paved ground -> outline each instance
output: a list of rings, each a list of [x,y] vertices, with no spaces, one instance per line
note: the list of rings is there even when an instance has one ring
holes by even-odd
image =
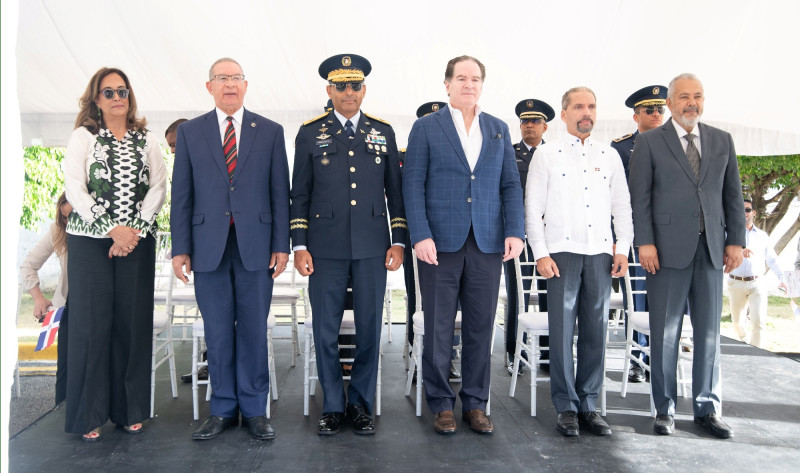
[[[508,396],[509,378],[502,365],[502,336],[499,332],[492,364],[492,417],[497,430],[493,436],[480,436],[465,429],[459,418],[459,433],[446,438],[433,433],[431,413],[425,407],[421,418],[414,416],[414,397],[403,396],[404,368],[402,353],[403,326],[393,325],[394,343],[384,343],[382,415],[376,421],[378,433],[372,438],[355,437],[347,426],[334,438],[319,438],[314,431],[322,405],[321,393],[311,399],[311,416],[302,416],[303,365],[290,369],[290,346],[287,340],[275,340],[279,400],[272,403],[272,420],[279,437],[273,442],[253,441],[242,428],[233,429],[212,442],[192,442],[191,433],[200,423],[193,422],[190,385],[180,384],[178,400],[170,397],[166,370],[157,376],[156,417],[145,423],[143,435],[130,436],[106,424],[101,441],[91,445],[63,432],[64,409],[51,410],[54,377],[22,377],[23,396],[12,403],[12,430],[34,422],[11,439],[9,446],[10,472],[161,471],[393,471],[639,471],[723,471],[772,472],[797,471],[800,455],[800,363],[724,338],[723,343],[724,414],[737,436],[728,442],[714,439],[692,422],[690,400],[679,399],[675,435],[668,437],[653,435],[646,384],[631,385],[627,398],[620,398],[621,350],[609,351],[608,420],[615,433],[607,439],[588,434],[566,440],[555,431],[555,413],[549,400],[549,383],[538,384],[538,417],[529,416],[529,373],[521,379],[515,399]],[[189,343],[178,344],[178,371],[188,372],[191,347]],[[208,404],[202,401],[200,417],[208,415]]]

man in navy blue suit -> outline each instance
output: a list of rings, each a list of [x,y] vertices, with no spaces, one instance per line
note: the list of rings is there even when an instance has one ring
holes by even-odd
[[[176,153],[173,174],[171,220],[174,271],[178,278],[187,283],[187,277],[194,269],[196,298],[203,317],[212,391],[210,415],[192,435],[195,440],[205,440],[219,436],[226,428],[238,425],[240,412],[252,436],[261,440],[274,439],[275,433],[265,415],[269,388],[266,329],[274,279],[287,267],[289,247],[289,177],[283,130],[280,125],[242,108],[247,84],[239,64],[231,58],[221,58],[212,65],[206,85],[215,102],[215,110],[178,126]]]
[[[491,332],[495,317],[502,263],[519,255],[524,245],[524,216],[521,187],[508,127],[504,122],[481,111],[477,104],[481,94],[485,73],[484,65],[471,56],[460,56],[448,61],[444,82],[449,98],[449,105],[415,122],[409,137],[403,181],[403,192],[412,243],[420,262],[418,268],[423,309],[426,313],[422,371],[427,403],[434,415],[434,428],[437,433],[452,434],[457,430],[454,415],[455,395],[448,378],[456,312],[460,301],[462,316],[462,417],[473,431],[487,434],[493,432],[493,426],[485,411],[489,393]]]
[[[352,54],[340,54],[329,58],[320,65],[318,72],[328,83],[327,90],[334,109],[304,123],[296,136],[291,198],[291,234],[296,268],[302,276],[309,276],[309,293],[313,316],[313,330],[319,379],[324,395],[323,412],[317,426],[317,433],[324,436],[337,434],[346,415],[356,435],[371,435],[375,433],[373,412],[380,352],[381,320],[388,270],[397,270],[403,262],[403,245],[407,231],[402,199],[400,167],[394,132],[389,123],[361,111],[361,104],[366,92],[365,78],[372,70],[367,58]],[[356,337],[350,383],[345,391],[340,362],[338,336],[346,303],[348,284],[352,284],[352,300]]]

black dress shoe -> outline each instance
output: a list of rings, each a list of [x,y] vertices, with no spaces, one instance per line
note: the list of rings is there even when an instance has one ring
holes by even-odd
[[[637,365],[633,365],[630,369],[628,375],[628,381],[632,383],[639,383],[645,381],[645,374],[644,370],[641,366]]]
[[[657,434],[664,435],[671,435],[673,432],[674,424],[674,420],[673,416],[666,414],[659,414],[656,418],[654,424],[654,430]]]
[[[336,412],[338,413],[323,413],[318,423],[318,435],[324,436],[337,434],[340,430],[341,424],[345,414]]]
[[[243,425],[248,427],[250,435],[259,440],[274,440],[276,435],[274,430],[266,416],[255,416],[257,417],[243,418]]]
[[[191,435],[194,440],[207,440],[215,438],[222,434],[223,431],[239,424],[239,417],[221,417],[212,415],[208,417],[198,429]]]
[[[351,422],[354,428],[354,433],[360,435],[372,435],[375,433],[374,420],[365,406],[348,404],[346,410],[349,421]]]
[[[702,417],[695,417],[694,422],[704,427],[708,432],[717,437],[723,439],[728,439],[733,437],[733,430],[717,415],[712,413]]]
[[[579,429],[577,413],[574,411],[565,411],[558,414],[557,429],[563,436],[579,436]]]
[[[198,380],[208,380],[208,367],[203,365],[198,371]],[[181,380],[185,383],[192,383],[192,373],[188,373],[181,376]]]
[[[600,415],[593,411],[589,412],[580,412],[578,415],[580,425],[594,434],[604,436],[613,434],[610,428]]]

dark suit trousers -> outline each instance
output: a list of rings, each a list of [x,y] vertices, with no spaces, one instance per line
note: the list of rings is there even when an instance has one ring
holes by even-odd
[[[505,338],[507,358],[508,362],[512,362],[516,348],[517,325],[519,310],[515,264],[515,260],[510,260],[504,263],[505,281],[507,296],[507,306],[505,314]],[[547,312],[547,301],[545,293],[539,293],[538,298],[539,311]],[[527,251],[520,254],[520,261],[531,261],[533,257],[531,248],[527,245]],[[530,266],[521,266],[522,276],[532,276],[534,267]],[[549,347],[549,337],[543,335],[539,340],[540,347]],[[537,279],[537,289],[546,290],[546,281]],[[541,359],[549,359],[549,351],[543,350]],[[525,307],[529,309],[529,295],[525,295]],[[529,290],[531,282],[529,279],[525,284],[525,290]],[[523,351],[523,358],[527,359],[527,354]]]
[[[423,357],[423,378],[427,404],[433,413],[454,409],[455,394],[449,382],[449,370],[454,337],[455,318],[459,301],[462,309],[462,386],[460,394],[462,410],[485,409],[489,394],[490,380],[490,350],[492,329],[495,317],[502,264],[501,253],[482,253],[477,245],[471,230],[464,246],[457,252],[438,252],[438,266],[418,261],[418,266],[423,308],[425,312],[425,327]]]
[[[244,268],[237,243],[235,225],[231,225],[221,262],[213,272],[195,272],[195,290],[197,302],[204,321],[209,373],[212,390],[210,414],[223,417],[237,417],[240,410],[243,417],[265,416],[269,385],[267,333],[267,320],[273,287],[272,270],[249,271]]]
[[[692,384],[694,402],[693,406],[694,416],[704,416],[711,413],[721,414],[720,353],[720,322],[722,306],[722,269],[715,269],[711,261],[705,235],[699,238],[694,258],[687,268],[677,269],[662,267],[655,275],[647,274],[647,281],[651,336],[651,383],[655,407],[658,414],[674,415],[677,396],[676,370],[680,346],[680,336],[687,298],[690,306],[694,348],[693,353]]]
[[[155,239],[150,235],[142,239],[132,253],[125,257],[107,258],[114,240],[72,235],[68,235],[69,258],[68,263],[69,297],[69,337],[67,363],[65,432],[83,434],[110,421],[119,425],[131,425],[149,418],[154,292],[155,256]]]
[[[560,276],[548,279],[548,318],[550,337],[550,359],[551,399],[558,413],[566,411],[593,412],[596,408],[596,403],[603,381],[603,365],[611,284],[611,269],[613,260],[610,254],[586,255],[562,252],[550,255],[558,267]],[[576,319],[579,330],[577,345],[577,374],[573,367],[573,341]]]
[[[324,395],[323,413],[344,412],[346,404],[363,404],[372,414],[376,389],[378,365],[380,351],[381,321],[387,274],[384,255],[378,257],[355,260],[314,258],[314,271],[309,279],[309,294],[313,315],[313,328],[317,368],[320,382]],[[348,281],[352,283],[352,297],[356,334],[354,359],[351,378],[346,397],[339,358],[339,333],[347,296]]]

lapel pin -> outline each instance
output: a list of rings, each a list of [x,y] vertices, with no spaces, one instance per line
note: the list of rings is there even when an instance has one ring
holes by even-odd
[[[496,136],[497,139],[502,138],[502,135],[498,133]]]
[[[256,127],[256,123],[255,122],[251,122],[251,127],[255,128]]]

